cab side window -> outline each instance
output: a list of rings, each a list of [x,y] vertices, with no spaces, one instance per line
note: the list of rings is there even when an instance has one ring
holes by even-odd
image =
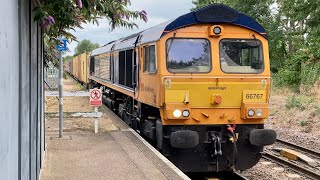
[[[157,72],[156,71],[156,60],[155,45],[152,45],[144,47],[144,72],[153,73]]]

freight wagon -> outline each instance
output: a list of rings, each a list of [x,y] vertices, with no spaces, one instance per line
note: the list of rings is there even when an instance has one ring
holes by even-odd
[[[89,81],[88,82],[89,68],[89,61],[90,53],[88,52],[81,54],[69,59],[65,63],[65,71],[69,73],[74,79],[87,86]]]

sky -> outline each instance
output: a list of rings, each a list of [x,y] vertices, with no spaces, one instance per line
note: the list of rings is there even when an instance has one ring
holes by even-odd
[[[188,13],[193,6],[192,4],[192,0],[131,0],[131,6],[128,8],[131,10],[137,10],[139,11],[144,10],[147,12],[148,22],[146,23],[141,20],[135,20],[135,22],[140,28],[129,29],[123,28],[117,28],[111,32],[110,29],[109,23],[107,19],[103,19],[99,20],[99,26],[91,24],[83,24],[83,29],[76,28],[76,32],[70,31],[77,37],[78,41],[89,39],[91,42],[100,44],[101,46],[109,42],[132,34],[154,26],[171,19],[177,18],[177,17],[182,15]],[[73,55],[75,47],[77,46],[77,42],[73,42],[67,46],[71,50],[65,55]]]

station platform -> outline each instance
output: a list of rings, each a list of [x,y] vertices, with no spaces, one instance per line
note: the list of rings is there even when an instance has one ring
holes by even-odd
[[[41,180],[80,180],[85,179],[96,180],[131,179],[138,180],[142,179],[163,180],[168,179],[172,180],[185,179],[190,179],[153,147],[123,122],[123,121],[107,108],[104,106],[100,109],[109,121],[105,122],[112,127],[97,134],[90,130],[83,131],[80,127],[73,128],[72,123],[65,122],[65,130],[63,139],[58,138],[58,131],[53,127],[57,127],[57,119],[48,119],[46,125],[46,148],[44,165],[41,171]],[[75,121],[75,119],[68,119],[65,121]]]

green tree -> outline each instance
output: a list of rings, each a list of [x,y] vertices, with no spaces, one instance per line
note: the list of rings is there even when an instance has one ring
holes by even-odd
[[[276,76],[276,81],[279,86],[292,86],[297,88],[302,84],[312,84],[319,79],[320,75],[319,71],[314,67],[319,67],[320,59],[319,53],[320,43],[318,36],[320,27],[319,23],[320,21],[320,0],[315,1],[291,0],[278,0],[279,10],[279,14],[281,12],[280,27],[284,29],[284,34],[286,46],[286,57],[284,60],[284,65]]]
[[[44,31],[45,57],[46,61],[56,61],[57,55],[55,48],[59,37],[65,37],[69,42],[77,38],[69,31],[78,28],[82,28],[83,23],[94,23],[98,24],[98,19],[105,18],[109,21],[111,31],[115,28],[120,27],[132,28],[137,26],[134,20],[139,19],[147,20],[147,15],[144,10],[136,11],[129,10],[130,0],[33,0],[35,7],[33,10],[33,17],[42,27]]]
[[[38,21],[42,26],[44,28],[45,32],[51,39],[55,39],[61,36],[71,39],[75,40],[76,38],[67,30],[74,30],[75,27],[82,28],[82,23],[88,23],[92,22],[98,24],[98,19],[105,18],[109,20],[112,29],[119,27],[123,27],[132,28],[138,26],[132,21],[139,18],[147,21],[146,13],[144,10],[140,11],[132,11],[127,8],[130,4],[130,0],[33,0],[36,2],[36,6],[33,10],[34,14],[34,20]]]
[[[196,10],[198,9],[206,6],[210,4],[217,3],[225,3],[226,5],[226,2],[222,0],[192,0],[192,2],[194,6],[191,10],[194,11],[192,10]]]
[[[85,39],[85,40],[80,41],[75,49],[75,52],[74,56],[76,56],[83,53],[88,52],[90,52],[95,49],[100,47],[101,46],[97,43],[93,43],[89,40]]]
[[[196,6],[192,9],[197,9],[212,3],[222,3],[236,9],[241,12],[254,18],[265,28],[268,35],[271,66],[271,71],[273,72],[276,85],[283,86],[299,87],[302,84],[311,84],[320,79],[320,71],[318,67],[320,67],[320,40],[319,36],[320,32],[320,0],[310,1],[312,0],[263,0],[259,1],[251,0],[240,0],[236,1],[230,0],[194,0],[193,3]]]

